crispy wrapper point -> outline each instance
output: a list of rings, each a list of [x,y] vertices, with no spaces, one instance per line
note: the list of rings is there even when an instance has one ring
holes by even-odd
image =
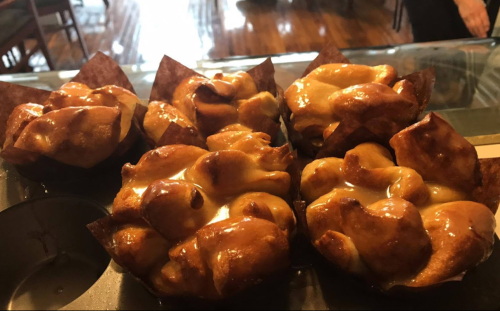
[[[402,77],[397,80],[399,81],[404,80],[408,80],[413,84],[420,110],[419,110],[421,115],[426,109],[430,101],[436,80],[435,67],[431,67]]]
[[[328,43],[320,52],[316,59],[309,65],[302,76],[302,78],[306,76],[314,70],[319,67],[326,64],[337,63],[341,63],[350,64],[349,59],[345,57],[339,49],[332,43]]]
[[[396,154],[397,163],[401,166],[411,168],[418,172],[425,180],[429,180],[460,189],[470,195],[481,183],[481,173],[480,164],[476,150],[473,145],[464,138],[445,120],[438,114],[431,112],[421,121],[401,131],[391,139],[390,143]]]
[[[273,64],[271,58],[267,58],[263,63],[255,67],[247,72],[254,80],[256,84],[258,92],[268,92],[276,96],[277,92],[277,88],[276,83],[274,77],[275,73],[275,69]]]
[[[375,118],[363,124],[357,121],[353,120],[349,122],[341,122],[339,126],[326,141],[316,157],[318,159],[333,157],[343,158],[348,151],[365,142],[376,142],[390,149],[389,142],[392,137],[405,127],[383,118]]]
[[[71,81],[85,84],[92,89],[96,89],[108,85],[113,85],[127,89],[135,94],[135,91],[131,83],[126,75],[117,63],[110,57],[101,52],[99,52],[82,67],[80,71]]]
[[[155,101],[163,101],[171,104],[175,90],[182,81],[193,76],[202,76],[202,75],[167,56],[164,56],[158,69],[151,93],[150,102]]]
[[[500,158],[495,158],[493,159],[481,159],[480,164],[482,176],[482,185],[476,189],[473,194],[474,200],[485,205],[496,215],[500,202]]]
[[[189,145],[198,147],[204,149],[209,150],[205,142],[199,139],[198,133],[195,128],[184,128],[179,125],[175,123],[171,123],[159,141],[156,147],[171,145]]]
[[[94,222],[86,226],[94,237],[105,249],[111,257],[115,263],[124,268],[130,271],[130,268],[121,260],[116,252],[114,243],[113,236],[117,231],[120,225],[120,224],[115,221],[111,215]],[[153,295],[157,297],[163,296],[153,290],[149,284],[143,280],[131,274],[135,280],[141,284]]]
[[[4,145],[7,126],[7,122],[14,108],[22,104],[31,103],[42,104],[50,96],[51,92],[49,91],[23,86],[0,81],[0,146]]]
[[[113,239],[113,235],[116,231],[119,224],[114,220],[112,216],[108,216],[98,220],[86,226],[92,234],[99,243],[105,248],[108,253],[116,263],[122,266],[122,262],[121,262],[119,257],[116,253]]]

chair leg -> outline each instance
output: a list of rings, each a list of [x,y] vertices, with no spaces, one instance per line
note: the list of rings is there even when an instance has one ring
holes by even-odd
[[[43,54],[46,59],[47,64],[50,70],[55,70],[55,67],[49,52],[48,46],[42,26],[40,22],[39,16],[38,13],[34,0],[30,0],[28,1],[29,7],[29,9],[33,16],[35,21],[36,27],[36,36],[41,50]]]
[[[9,67],[11,68],[15,67],[16,62],[14,56],[12,52],[12,50],[9,50],[6,54],[7,62],[9,63]]]
[[[397,23],[396,30],[398,32],[400,32],[402,27],[402,23],[404,12],[404,4],[402,1],[399,8],[399,18]]]
[[[27,55],[26,50],[25,44],[26,43],[22,42],[20,44],[19,42],[18,48],[21,55],[21,59],[24,59],[26,56]],[[29,59],[24,69],[25,72],[33,72],[33,68],[29,65]]]
[[[397,0],[395,1],[396,5],[394,13],[393,28],[395,31],[397,27],[398,18],[398,16],[400,5],[401,5],[400,0]]]
[[[80,28],[74,12],[73,8],[70,3],[69,6],[69,12],[72,22],[77,34],[79,43],[81,47],[83,54],[86,60],[89,60],[89,53],[86,44],[84,40],[83,33]]]
[[[26,48],[24,42],[21,42],[18,46],[19,52],[20,50],[21,57],[27,56],[26,55]]]
[[[0,54],[0,74],[8,74],[9,72],[10,71],[6,68],[2,58]]]
[[[43,32],[42,33],[41,30],[37,33],[37,38],[40,44],[40,48],[43,54],[46,59],[47,63],[48,66],[51,71],[55,70],[55,67],[48,48],[48,45]]]
[[[65,14],[66,12],[63,10],[59,12],[61,19],[62,22],[64,26],[67,26],[67,18]],[[69,42],[73,42],[72,41],[71,31],[70,28],[65,28],[66,36],[67,34],[68,40]]]

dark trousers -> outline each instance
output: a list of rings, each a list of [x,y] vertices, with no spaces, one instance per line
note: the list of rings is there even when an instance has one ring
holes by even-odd
[[[467,28],[460,15],[457,7],[453,0],[403,0],[408,12],[413,31],[415,42],[425,42],[456,39],[469,38],[473,37]],[[488,12],[491,24],[491,29],[488,35],[491,36],[500,7],[500,0],[490,0],[488,5]]]

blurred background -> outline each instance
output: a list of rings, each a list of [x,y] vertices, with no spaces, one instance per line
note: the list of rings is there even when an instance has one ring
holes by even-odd
[[[0,42],[4,49],[1,53],[4,67],[16,66],[25,50],[29,53],[37,44],[41,47],[19,68],[19,72],[50,70],[43,52],[45,43],[55,70],[79,69],[86,59],[86,55],[91,56],[99,50],[111,56],[120,64],[131,64],[158,63],[165,54],[187,64],[197,60],[226,58],[232,56],[253,56],[292,52],[318,51],[327,42],[333,42],[340,48],[352,48],[411,43],[413,38],[408,16],[397,0],[107,0],[34,0],[42,29],[40,34],[20,34],[23,22],[30,20],[28,0],[0,0],[2,2],[19,1],[18,5],[8,9],[8,14],[0,11],[0,24],[9,25],[0,32]],[[5,52],[6,42],[8,35],[25,36],[26,40],[15,44]],[[19,6],[25,6],[24,14]]]
[[[403,75],[432,66],[436,68],[437,81],[429,109],[436,110],[452,110],[468,108],[479,109],[476,116],[466,109],[453,114],[462,114],[453,123],[463,135],[474,136],[500,132],[500,87],[500,38],[494,37],[500,33],[500,22],[497,17],[500,5],[500,0],[0,0],[0,80],[50,90],[56,89],[71,78],[81,66],[97,52],[101,51],[110,56],[121,65],[133,65],[123,67],[141,99],[148,97],[160,61],[165,54],[209,77],[217,71],[247,70],[272,54],[276,70],[276,81],[285,88],[303,73],[304,69],[326,43],[335,43],[355,63],[370,65],[388,64],[393,66]],[[24,75],[11,75],[14,73],[29,73]]]

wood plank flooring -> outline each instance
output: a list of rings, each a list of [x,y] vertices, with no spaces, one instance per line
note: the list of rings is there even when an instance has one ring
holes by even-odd
[[[77,15],[83,30],[90,54],[100,50],[111,56],[121,64],[158,64],[164,53],[188,65],[194,65],[197,60],[249,55],[263,55],[290,52],[302,52],[319,50],[325,42],[332,42],[341,48],[410,43],[412,41],[411,28],[405,17],[402,29],[398,34],[392,28],[395,0],[355,0],[354,9],[348,9],[347,0],[145,0],[111,0],[111,7],[106,12],[102,0],[84,0],[84,7],[77,8]],[[58,70],[78,69],[84,61],[75,37],[69,44],[64,32],[48,35],[50,50]],[[37,71],[47,69],[43,56],[36,54],[31,63]]]

